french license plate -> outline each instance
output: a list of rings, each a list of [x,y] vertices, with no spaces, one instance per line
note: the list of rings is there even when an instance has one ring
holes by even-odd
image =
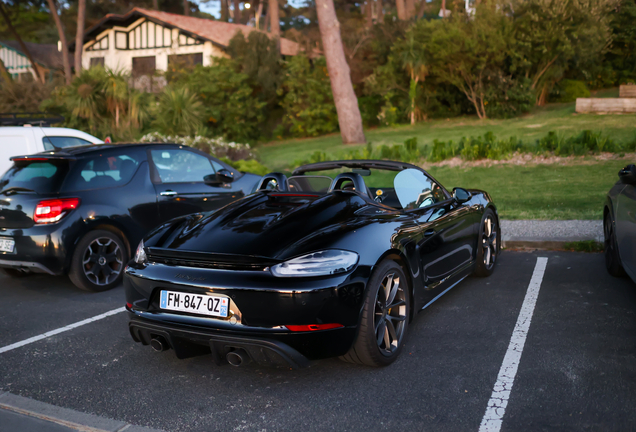
[[[0,238],[0,251],[5,252],[13,252],[14,250],[15,242],[13,239],[5,238]]]
[[[161,290],[160,307],[162,309],[221,317],[228,317],[229,298],[216,296],[191,294],[187,293]]]

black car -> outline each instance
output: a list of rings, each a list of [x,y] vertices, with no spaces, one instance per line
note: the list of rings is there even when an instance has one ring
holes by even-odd
[[[619,171],[619,179],[607,194],[603,215],[604,227],[604,244],[606,268],[612,276],[623,276],[628,275],[636,283],[636,166],[631,164]]]
[[[53,275],[68,274],[74,284],[80,288],[92,291],[108,290],[121,282],[124,268],[139,241],[148,231],[167,220],[186,214],[217,209],[253,191],[260,177],[252,174],[244,174],[200,151],[176,144],[119,144],[115,145],[95,145],[61,149],[12,158],[14,164],[0,180],[0,265],[10,276],[20,276],[30,272],[41,272]]]
[[[497,211],[487,192],[457,188],[451,193],[420,168],[406,163],[383,161],[336,161],[301,166],[288,179],[281,173],[266,174],[257,192],[237,201],[216,212],[189,215],[166,223],[149,233],[139,245],[124,278],[131,338],[160,351],[172,348],[179,359],[211,352],[218,363],[243,364],[251,360],[264,364],[284,364],[294,367],[306,366],[309,360],[338,356],[350,362],[376,366],[389,365],[399,353],[411,318],[473,272],[486,277],[493,272],[499,251],[499,227]]]

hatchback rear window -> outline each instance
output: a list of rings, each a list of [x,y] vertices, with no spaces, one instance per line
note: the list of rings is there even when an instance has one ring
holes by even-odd
[[[47,194],[57,192],[68,172],[69,168],[69,163],[65,160],[57,161],[20,161],[14,164],[5,174],[0,182],[0,189],[5,190],[12,188],[20,188],[34,191],[40,194]]]

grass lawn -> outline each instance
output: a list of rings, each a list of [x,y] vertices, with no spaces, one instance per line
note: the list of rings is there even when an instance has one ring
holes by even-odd
[[[625,165],[636,161],[619,160],[600,162],[578,160],[580,162],[563,165],[500,165],[489,167],[474,167],[460,168],[444,166],[431,167],[428,171],[449,189],[457,186],[487,190],[494,199],[503,218],[510,219],[601,219],[605,195],[618,178],[618,170]],[[427,121],[413,126],[407,125],[391,128],[380,128],[366,131],[367,139],[375,145],[400,143],[409,138],[417,136],[419,145],[432,143],[434,139],[457,141],[463,137],[476,136],[492,131],[499,138],[517,137],[525,141],[531,142],[546,135],[550,131],[556,131],[566,136],[573,136],[586,129],[598,131],[618,142],[629,143],[636,141],[636,114],[622,115],[607,115],[575,114],[574,103],[568,104],[554,104],[519,118],[504,120],[480,120],[475,117],[467,117]],[[306,160],[316,151],[323,151],[336,159],[359,146],[342,146],[339,133],[316,138],[279,141],[260,146],[258,150],[261,162],[272,170],[288,171],[293,167],[296,160]],[[592,97],[618,97],[617,88],[596,93]]]
[[[636,139],[636,114],[622,115],[608,115],[576,114],[573,103],[569,104],[554,104],[536,111],[523,117],[505,120],[480,120],[475,117],[466,117],[428,121],[413,125],[404,125],[392,128],[379,128],[366,131],[367,139],[375,145],[401,143],[408,138],[417,137],[419,145],[430,144],[436,139],[447,141],[451,139],[457,141],[463,137],[478,136],[491,131],[499,138],[517,137],[525,141],[532,142],[553,130],[566,136],[576,135],[581,131],[587,129],[601,132],[618,142],[631,142]],[[292,166],[296,160],[306,160],[316,151],[323,151],[335,157],[362,146],[349,145],[343,146],[339,134],[331,134],[316,138],[278,141],[262,145],[258,149],[260,161],[272,170],[283,170]],[[606,92],[595,97],[614,96]]]
[[[447,167],[431,167],[430,173],[449,189],[459,187],[483,189],[491,194],[502,218],[507,219],[556,219],[560,220],[579,219],[602,219],[602,210],[606,193],[618,179],[618,170],[629,162],[618,160],[581,165],[530,165],[524,166],[502,165],[487,167],[453,168]]]

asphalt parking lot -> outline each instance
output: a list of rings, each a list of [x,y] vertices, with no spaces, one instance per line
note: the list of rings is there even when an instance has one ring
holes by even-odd
[[[488,279],[468,278],[414,319],[402,356],[387,369],[373,369],[348,364],[335,359],[322,361],[302,370],[270,369],[251,364],[242,368],[216,367],[208,356],[178,361],[172,352],[156,353],[149,348],[133,343],[128,334],[124,312],[0,353],[0,390],[70,409],[168,431],[393,430],[479,431],[539,256],[549,258],[501,427],[503,431],[570,430],[628,431],[636,429],[636,302],[636,285],[628,279],[615,279],[606,274],[602,255],[559,252],[505,252],[501,256],[495,274]],[[81,292],[66,279],[37,275],[15,280],[0,275],[0,348],[124,306],[123,287],[99,295]]]

